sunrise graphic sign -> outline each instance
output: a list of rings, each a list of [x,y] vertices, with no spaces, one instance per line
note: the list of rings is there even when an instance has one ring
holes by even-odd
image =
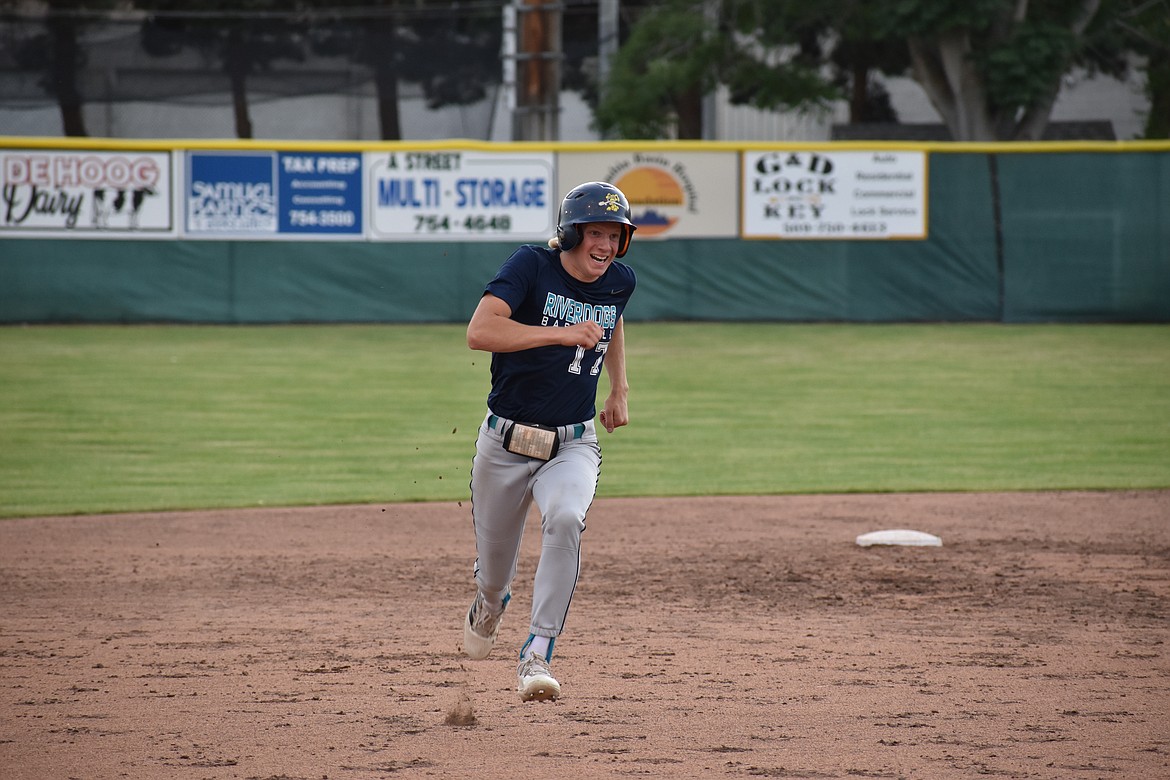
[[[656,151],[616,152],[565,152],[557,156],[558,191],[566,191],[579,182],[598,180],[610,182],[619,188],[629,200],[638,240],[737,236],[739,226],[737,157],[734,152]]]

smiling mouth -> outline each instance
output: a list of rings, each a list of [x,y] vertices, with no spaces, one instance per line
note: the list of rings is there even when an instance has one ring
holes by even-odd
[[[608,255],[602,256],[590,255],[591,259],[595,261],[595,262],[599,264],[603,264],[609,260]]]

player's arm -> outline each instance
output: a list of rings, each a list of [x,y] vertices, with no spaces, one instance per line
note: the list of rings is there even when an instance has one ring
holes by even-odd
[[[578,346],[593,350],[605,333],[600,325],[592,321],[582,322],[566,327],[550,327],[526,325],[511,319],[511,307],[502,299],[487,292],[480,300],[467,328],[467,343],[471,349],[497,353],[512,352],[544,346]]]
[[[605,365],[611,389],[600,415],[600,421],[610,434],[618,427],[627,425],[629,421],[628,408],[628,396],[629,388],[626,371],[624,332],[624,319],[619,317],[608,346],[605,358]]]

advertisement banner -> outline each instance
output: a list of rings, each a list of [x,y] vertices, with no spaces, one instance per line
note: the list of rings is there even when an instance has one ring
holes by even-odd
[[[489,239],[545,242],[554,233],[559,196],[554,191],[554,167],[551,153],[452,151],[397,151],[386,153],[366,153],[365,163],[369,174],[368,186],[369,232],[374,239],[413,240],[466,240]]]
[[[170,152],[121,152],[0,150],[0,235],[26,235],[75,237],[132,236],[136,234],[151,237],[173,233]]]
[[[281,153],[278,157],[278,172],[279,231],[283,233],[349,235],[363,234],[362,181],[362,158],[360,153]]]
[[[827,149],[812,151],[771,150],[765,151],[746,150],[742,156],[743,238],[822,239],[925,239],[927,234],[927,161],[925,152],[893,151],[835,151]]]
[[[359,236],[363,233],[361,192],[361,154],[302,152],[246,152],[194,151],[186,155],[185,233],[192,236],[213,237],[276,237],[292,234],[302,237]]]
[[[248,235],[275,235],[278,226],[276,195],[276,153],[224,152],[188,152],[186,158],[185,233],[196,236],[203,234],[213,237]]]
[[[734,195],[737,188],[737,154],[732,152],[626,152],[614,153],[562,153],[557,156],[559,198],[579,183],[591,181],[606,181],[618,187],[629,200],[638,240],[661,238],[737,237],[739,232],[738,200]]]

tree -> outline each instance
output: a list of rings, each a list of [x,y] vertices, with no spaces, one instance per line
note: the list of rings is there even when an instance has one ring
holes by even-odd
[[[679,137],[699,137],[684,108],[721,85],[729,88],[732,102],[768,109],[816,110],[849,96],[853,122],[882,110],[869,84],[872,71],[896,74],[907,71],[924,89],[955,140],[1030,140],[1042,137],[1065,74],[1078,65],[1116,75],[1126,67],[1126,51],[1146,54],[1153,101],[1152,121],[1165,112],[1156,95],[1170,91],[1166,52],[1166,0],[820,0],[812,4],[799,0],[669,0],[639,16],[616,59],[597,117],[598,126],[628,137],[658,137],[676,125]]]
[[[880,32],[882,7],[867,3],[854,3],[845,5],[813,6],[821,10],[821,16],[814,21],[818,39],[827,40],[827,57],[831,64],[832,82],[848,97],[849,123],[878,122],[897,122],[897,117],[884,84],[875,77],[878,73],[893,75],[904,73],[910,66],[909,55],[902,40],[885,36]]]
[[[1039,140],[1045,128],[1064,76],[1082,55],[1086,31],[1101,7],[1101,0],[904,0],[888,3],[884,33],[906,35],[915,80],[922,86],[955,140]]]
[[[85,27],[92,19],[93,11],[115,6],[114,0],[48,0],[43,16],[44,32],[24,39],[14,53],[14,58],[20,68],[40,72],[39,83],[46,93],[55,97],[59,106],[64,136],[87,136],[83,113],[84,97],[78,77],[86,63],[84,51],[78,41]],[[0,10],[14,11],[17,3],[6,0],[0,6]]]
[[[254,137],[247,95],[247,80],[250,74],[269,68],[278,59],[303,60],[305,55],[304,33],[297,13],[298,3],[293,0],[231,0],[201,3],[199,12],[185,11],[182,0],[139,0],[138,7],[151,12],[143,24],[141,36],[144,49],[153,56],[173,56],[186,47],[195,47],[218,63],[229,80],[237,138],[248,139]]]
[[[1042,137],[1065,75],[1076,67],[1121,78],[1133,67],[1131,54],[1144,57],[1151,107],[1146,130],[1147,138],[1166,134],[1170,118],[1170,1],[1157,0],[917,0],[894,5],[884,32],[905,31],[914,65],[914,77],[925,89],[956,140],[1036,140]]]
[[[629,138],[657,138],[674,131],[679,138],[702,138],[701,101],[721,84],[729,88],[732,102],[766,109],[791,108],[806,110],[825,108],[841,93],[819,72],[824,60],[819,38],[808,25],[790,26],[785,23],[806,13],[807,4],[771,2],[764,0],[670,0],[646,7],[632,27],[616,57],[595,117],[599,129]]]
[[[1092,51],[1131,51],[1142,59],[1146,78],[1145,90],[1150,102],[1144,132],[1146,138],[1170,138],[1170,0],[1113,0],[1118,5],[1112,16],[1114,23],[1098,33],[1107,39],[1103,42],[1095,38],[1089,42]],[[1114,70],[1123,73],[1129,66],[1129,59],[1121,58]]]
[[[312,51],[322,55],[347,57],[372,71],[382,140],[400,140],[399,80],[422,84],[429,108],[475,103],[487,96],[487,86],[500,80],[499,57],[501,30],[500,9],[479,4],[464,9],[448,1],[383,0],[365,5],[360,12],[350,13],[334,9],[331,4],[323,1],[315,11],[309,33]]]

